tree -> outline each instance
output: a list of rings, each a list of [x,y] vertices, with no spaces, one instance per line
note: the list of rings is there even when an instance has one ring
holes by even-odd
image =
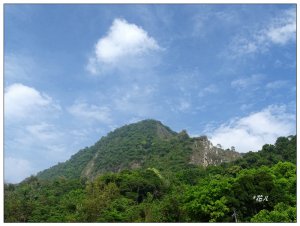
[[[283,203],[278,203],[275,207],[273,211],[263,210],[262,210],[257,214],[251,218],[251,222],[296,222],[296,208],[294,207],[289,206]]]
[[[199,182],[199,185],[190,187],[191,188],[187,189],[184,195],[184,203],[183,208],[187,213],[189,219],[194,222],[221,222],[227,219],[230,209],[227,205],[228,201],[228,196],[230,196],[233,179],[219,176],[214,176],[216,177],[206,179]]]
[[[111,183],[105,184],[98,178],[95,182],[91,182],[88,184],[86,189],[87,193],[87,199],[83,201],[83,205],[81,210],[79,214],[80,215],[82,219],[81,220],[89,222],[95,222],[99,220],[97,219],[102,219],[101,215],[105,208],[109,206],[111,202],[120,196],[119,189],[116,185],[115,183]]]

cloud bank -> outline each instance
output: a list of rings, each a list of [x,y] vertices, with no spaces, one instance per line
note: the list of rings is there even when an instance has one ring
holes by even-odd
[[[267,143],[271,144],[274,143],[279,136],[286,136],[295,134],[296,124],[295,119],[295,115],[287,112],[286,106],[271,105],[261,111],[253,113],[245,117],[241,118],[237,118],[232,120],[228,123],[223,124],[219,127],[213,130],[209,135],[214,145],[221,144],[225,148],[230,148],[231,146],[235,146],[236,150],[240,152],[256,151],[261,149],[262,145]]]
[[[245,55],[257,53],[262,53],[267,51],[274,45],[281,46],[286,45],[296,40],[296,13],[295,8],[283,11],[277,16],[272,18],[272,20],[268,21],[264,25],[257,29],[251,29],[245,34],[240,34],[234,37],[232,41],[229,46],[230,50],[229,50],[231,58],[236,58]]]

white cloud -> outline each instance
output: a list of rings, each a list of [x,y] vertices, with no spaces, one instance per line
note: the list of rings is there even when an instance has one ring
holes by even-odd
[[[202,90],[200,91],[198,95],[200,96],[198,97],[202,97],[208,94],[214,94],[219,92],[217,91],[219,91],[217,86],[213,84],[210,85],[206,87]]]
[[[283,45],[290,41],[294,41],[296,37],[296,10],[294,9],[289,9],[291,10],[284,11],[283,15],[280,16],[282,17],[277,18],[271,23],[269,28],[265,30],[263,35],[265,35],[272,42],[277,44],[281,44]]]
[[[177,109],[180,111],[185,112],[190,109],[191,105],[189,101],[185,99],[180,99],[179,104]]]
[[[231,146],[235,146],[237,151],[241,152],[254,151],[260,150],[262,146],[267,143],[274,143],[279,136],[287,136],[295,133],[296,124],[295,120],[296,118],[294,114],[288,113],[285,106],[280,106],[272,105],[259,112],[253,113],[245,117],[241,118],[236,118],[232,120],[228,123],[224,124],[217,128],[212,131],[209,135],[211,139],[214,144],[221,144],[225,148],[230,148]]]
[[[13,54],[9,54],[4,56],[4,78],[6,82],[22,81],[32,79],[32,74],[36,67],[36,65],[34,61],[29,57],[18,55]]]
[[[94,56],[90,57],[89,62],[87,68],[92,74],[97,74],[102,68],[102,70],[109,67],[117,67],[121,64],[124,68],[132,59],[137,67],[141,57],[142,57],[153,51],[161,50],[161,48],[153,37],[149,36],[147,32],[137,25],[128,23],[126,20],[118,18],[114,20],[108,32],[104,37],[100,38],[95,46]]]
[[[216,10],[216,8],[207,6],[206,7],[202,9],[198,8],[192,15],[192,21],[193,29],[191,33],[196,36],[200,37],[204,37],[209,33],[213,31],[218,27],[230,27],[239,23],[240,23],[239,15],[238,15],[237,11],[232,8],[233,9],[220,10]]]
[[[29,125],[25,127],[27,134],[28,132],[29,137],[33,138],[34,141],[37,142],[45,143],[46,145],[54,141],[54,142],[58,140],[63,134],[58,132],[58,131],[53,125],[43,122],[42,122],[38,124]]]
[[[5,89],[4,100],[5,119],[9,121],[24,120],[28,120],[33,119],[37,117],[40,117],[42,112],[46,110],[51,111],[59,110],[61,108],[56,104],[55,104],[49,96],[43,93],[41,93],[37,90],[33,88],[19,83],[16,83],[9,86]]]
[[[293,8],[288,10],[283,11],[275,17],[268,21],[259,28],[254,29],[250,29],[247,34],[240,34],[234,37],[232,41],[229,46],[230,50],[230,57],[236,58],[245,55],[257,53],[262,53],[268,51],[272,45],[285,45],[296,40],[296,10],[297,9]]]
[[[131,117],[133,118],[129,119],[128,123],[132,124],[130,123],[136,123],[143,120],[145,118],[139,117]]]
[[[239,35],[239,36],[234,37],[234,38],[229,46],[230,48],[231,53],[232,54],[228,55],[234,58],[244,55],[251,54],[257,52],[261,47],[259,47],[255,40],[249,39],[249,37],[244,37]]]
[[[106,37],[100,39],[96,45],[95,52],[96,52],[97,60],[103,62],[108,63],[112,63],[125,56],[130,55],[137,55],[142,54],[150,50],[156,50],[160,48],[153,38],[148,36],[147,32],[142,29],[134,24],[130,24],[125,20],[119,19],[115,19]]]
[[[278,89],[286,87],[288,85],[288,81],[284,80],[279,80],[275,81],[267,83],[266,88],[269,89]]]
[[[56,160],[66,159],[65,141],[66,136],[61,131],[61,130],[53,125],[53,121],[57,120],[61,112],[61,107],[48,95],[32,87],[27,86],[20,83],[15,83],[5,88],[4,99],[5,133],[5,156],[10,156],[5,159],[5,175],[7,181],[18,182],[31,174],[48,166],[57,162]]]
[[[232,87],[237,89],[240,90],[245,89],[247,88],[256,86],[261,83],[265,76],[261,74],[253,74],[253,75],[232,81],[231,84]]]
[[[20,158],[6,157],[4,163],[5,167],[4,172],[5,173],[4,178],[5,183],[18,183],[26,177],[27,177],[35,172],[31,165],[29,161]]]
[[[106,124],[111,122],[111,116],[110,118],[111,112],[109,107],[105,106],[90,105],[84,102],[76,102],[78,103],[74,103],[71,107],[68,108],[69,113],[70,113],[76,117],[80,118],[84,120],[91,121],[89,120],[95,121],[93,120]]]
[[[41,123],[19,127],[18,130],[20,131],[15,131],[13,138],[8,138],[7,141],[12,140],[12,143],[8,144],[8,147],[14,151],[14,153],[18,152],[19,156],[27,156],[26,159],[36,166],[37,156],[43,157],[38,160],[42,162],[45,160],[55,162],[66,158],[68,155],[67,151],[71,151],[66,149],[72,146],[69,144],[65,144],[66,140],[70,137],[67,136],[69,135],[62,132],[57,128],[53,125],[42,122]]]
[[[6,134],[5,154],[9,155],[13,155],[28,161],[33,166],[38,170],[45,168],[45,162],[47,165],[53,164],[61,160],[65,160],[69,153],[72,144],[68,143],[67,140],[71,140],[68,133],[64,133],[61,128],[59,128],[54,125],[47,122],[37,120],[36,122],[32,122],[28,123],[24,122],[16,124],[13,124],[6,126]]]

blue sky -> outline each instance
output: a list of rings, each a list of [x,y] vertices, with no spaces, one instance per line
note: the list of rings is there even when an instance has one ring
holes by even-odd
[[[296,126],[296,5],[229,5],[133,5],[22,5],[6,4],[4,8],[4,85],[5,129],[4,144],[5,182],[18,182],[28,176],[65,160],[82,148],[92,145],[102,136],[117,127],[144,119],[151,118],[159,120],[177,132],[186,129],[191,136],[207,135],[215,145],[220,143],[225,149],[235,145],[236,150],[242,152],[259,150],[264,143],[273,143],[277,137],[295,134]]]

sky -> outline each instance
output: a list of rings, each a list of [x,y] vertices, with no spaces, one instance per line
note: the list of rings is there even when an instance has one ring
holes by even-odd
[[[16,183],[31,175],[56,164],[65,161],[81,149],[92,145],[103,136],[118,127],[145,119],[157,119],[178,133],[185,128],[191,137],[207,135],[214,145],[221,144],[224,149],[234,147],[238,152],[259,151],[264,143],[273,144],[279,136],[295,135],[296,131],[296,6],[291,4],[246,5],[214,4],[207,5],[201,4],[186,5],[142,4],[104,5],[5,4],[4,9],[4,164],[5,182]]]

